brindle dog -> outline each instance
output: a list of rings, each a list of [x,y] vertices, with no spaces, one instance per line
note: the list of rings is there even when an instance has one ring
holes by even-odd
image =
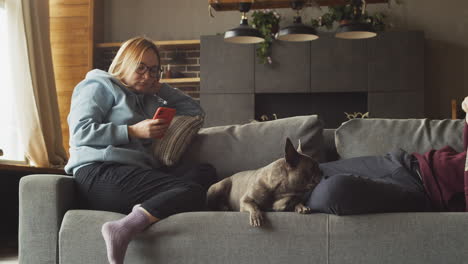
[[[305,193],[313,189],[320,182],[322,175],[318,165],[318,162],[309,156],[302,153],[300,143],[297,152],[289,138],[286,138],[285,157],[277,160],[266,166],[259,169],[240,172],[224,179],[210,187],[207,194],[207,207],[214,210],[223,210],[246,211],[250,213],[250,225],[255,226],[261,226],[263,220],[262,211],[293,211],[303,214],[311,213],[310,209],[302,204],[302,200]]]

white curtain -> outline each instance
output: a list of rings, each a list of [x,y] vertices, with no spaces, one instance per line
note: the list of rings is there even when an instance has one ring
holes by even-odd
[[[59,167],[65,164],[67,155],[62,145],[62,136],[60,126],[60,122],[50,46],[49,31],[49,0],[0,0],[4,2],[7,18],[7,39],[10,49],[10,63],[12,75],[14,98],[18,123],[20,140],[24,144],[26,155],[33,166],[46,167]]]

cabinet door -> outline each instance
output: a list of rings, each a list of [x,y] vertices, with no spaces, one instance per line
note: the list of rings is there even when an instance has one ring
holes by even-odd
[[[201,64],[200,72],[201,80],[200,93],[252,93],[254,89],[254,45],[245,45],[228,43],[224,41],[223,36],[202,36],[200,49],[201,51],[200,66]]]
[[[200,102],[202,107],[206,113],[204,127],[210,127],[215,126],[248,123],[254,119],[254,94],[200,94]]]
[[[311,42],[311,72],[310,70],[311,82],[310,86],[312,92],[344,92],[367,91],[368,64],[367,45],[366,40],[348,40],[335,38],[333,34],[321,34],[319,39]]]
[[[309,92],[310,76],[309,77],[310,67],[310,42],[297,42],[275,41],[272,46],[272,59],[273,63],[265,65],[258,63],[258,59],[256,57],[255,68],[255,93],[302,93]]]
[[[385,32],[379,33],[377,37],[369,40],[369,91],[408,91],[423,90],[424,86],[424,36],[423,32],[410,31],[408,32]]]

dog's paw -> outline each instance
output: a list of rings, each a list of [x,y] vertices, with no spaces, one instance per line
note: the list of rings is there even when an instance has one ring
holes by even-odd
[[[302,204],[297,204],[295,207],[295,211],[296,213],[305,214],[309,214],[313,211],[308,207],[307,207]]]
[[[250,214],[250,225],[256,227],[262,226],[261,225],[263,221],[263,217],[261,213],[262,212],[254,212]]]

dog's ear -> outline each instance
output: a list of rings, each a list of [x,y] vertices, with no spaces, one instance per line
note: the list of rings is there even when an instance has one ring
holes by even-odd
[[[285,159],[288,164],[292,167],[296,167],[300,160],[300,156],[299,154],[294,147],[290,139],[288,138],[286,139],[285,154]]]

